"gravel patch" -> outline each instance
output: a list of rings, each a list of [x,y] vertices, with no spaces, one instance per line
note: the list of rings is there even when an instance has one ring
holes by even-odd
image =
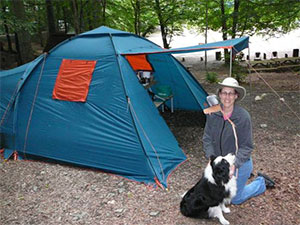
[[[168,180],[169,188],[165,190],[152,188],[114,175],[103,173],[98,170],[85,169],[78,167],[38,161],[1,161],[0,168],[0,224],[9,225],[23,224],[38,225],[70,224],[129,225],[133,224],[144,225],[167,225],[220,224],[216,219],[208,220],[200,220],[187,218],[181,215],[179,209],[182,194],[195,184],[201,176],[206,162],[202,148],[202,141],[204,117],[201,112],[194,112],[176,111],[173,115],[168,111],[162,114],[187,156],[188,160],[174,171]],[[233,224],[275,224],[289,225],[300,224],[300,177],[299,172],[300,158],[299,154],[300,142],[299,120],[268,90],[266,96],[260,101],[254,101],[256,95],[266,90],[260,81],[256,81],[255,90],[249,94],[243,104],[252,114],[255,148],[253,155],[254,165],[254,175],[259,171],[264,172],[274,178],[277,187],[238,206],[230,206],[232,212],[224,216]],[[300,102],[299,88],[293,86],[299,79],[299,75],[290,85],[281,89],[291,91],[282,93],[283,98],[299,116]],[[204,87],[208,90],[215,90],[215,86],[203,82]],[[281,74],[278,78],[289,75]],[[249,86],[245,87],[249,90]]]

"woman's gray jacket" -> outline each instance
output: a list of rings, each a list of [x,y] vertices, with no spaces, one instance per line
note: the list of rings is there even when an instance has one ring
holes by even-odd
[[[228,120],[224,120],[221,112],[217,112],[212,114],[205,117],[207,118],[203,137],[203,147],[207,158],[213,155],[218,156],[224,156],[230,153],[234,153],[235,155],[236,150],[235,143],[235,139],[232,127]],[[253,149],[252,132],[252,125],[250,116],[248,112],[243,108],[235,104],[230,120],[235,124],[238,140],[238,151],[236,157],[235,166],[238,168],[245,162],[250,159],[250,156]]]

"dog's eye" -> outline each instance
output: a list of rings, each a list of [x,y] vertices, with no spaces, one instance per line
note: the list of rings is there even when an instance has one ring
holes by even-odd
[[[228,161],[224,159],[223,158],[223,163],[226,165],[230,165]]]

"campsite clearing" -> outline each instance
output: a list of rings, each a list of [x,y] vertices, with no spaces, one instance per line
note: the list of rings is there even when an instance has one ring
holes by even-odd
[[[27,159],[46,159],[98,169],[151,185],[156,185],[167,188],[167,180],[172,171],[186,160],[185,156],[176,139],[159,113],[157,107],[164,109],[164,104],[176,110],[192,110],[202,112],[208,105],[206,99],[207,93],[196,80],[172,54],[179,54],[229,48],[233,52],[238,52],[248,47],[249,37],[245,37],[188,47],[173,49],[163,49],[146,39],[131,33],[102,26],[89,31],[82,33],[59,44],[48,52],[41,55],[31,62],[13,69],[5,71],[0,71],[0,115],[1,119],[0,148],[4,150],[4,155],[6,159],[12,155]],[[144,87],[151,79],[157,81],[147,92]]]
[[[148,188],[144,185],[97,171],[42,162],[32,161],[10,161],[0,164],[0,200],[0,223],[9,225],[16,224],[99,224],[103,225],[116,224],[129,225],[133,224],[146,225],[152,224],[159,225],[197,225],[202,224],[219,225],[217,220],[200,220],[186,218],[181,215],[179,211],[180,196],[198,180],[206,163],[202,149],[201,139],[203,132],[199,113],[191,112],[176,111],[172,114],[168,112],[162,114],[189,159],[175,171],[169,179],[169,191]],[[267,88],[265,84],[252,74],[253,86],[249,96],[249,85],[246,85],[248,94],[242,103],[252,114],[255,147],[254,154],[254,173],[261,171],[271,176],[276,182],[276,188],[239,206],[231,206],[231,213],[224,216],[233,224],[261,224],[276,225],[280,224],[289,225],[300,224],[299,198],[300,194],[299,184],[300,140],[299,121],[273,93]],[[298,115],[300,114],[299,74],[290,72],[283,73],[267,73],[262,75]],[[204,81],[204,77],[199,72],[194,74],[208,92],[214,92],[216,88],[215,84],[209,84]],[[261,101],[254,101],[255,96],[265,94]],[[218,72],[225,75],[227,71]]]

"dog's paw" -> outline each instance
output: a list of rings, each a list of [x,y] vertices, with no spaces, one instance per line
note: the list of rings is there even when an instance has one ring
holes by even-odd
[[[230,208],[226,207],[223,207],[222,210],[224,213],[230,213],[231,212]]]
[[[224,218],[225,219],[221,219],[220,222],[222,225],[229,225],[230,224],[229,221]]]

